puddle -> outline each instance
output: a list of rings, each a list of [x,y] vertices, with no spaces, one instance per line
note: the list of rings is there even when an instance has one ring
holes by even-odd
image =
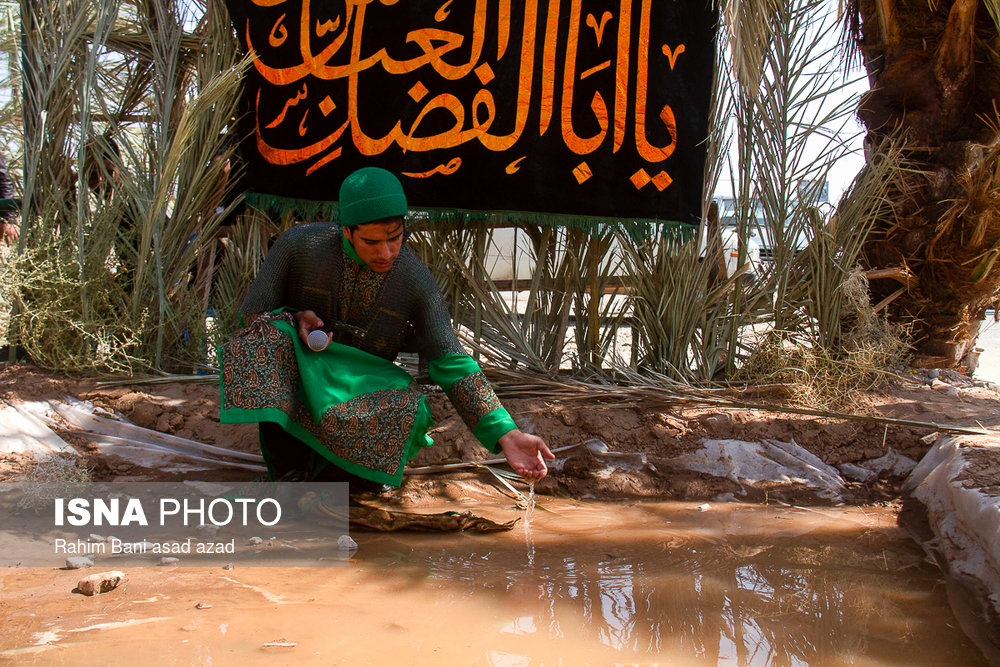
[[[941,576],[896,527],[892,511],[866,508],[797,508],[715,504],[702,511],[695,503],[607,504],[544,500],[531,516],[530,533],[519,529],[500,535],[354,534],[360,548],[347,567],[210,569],[206,568],[140,568],[130,571],[126,590],[88,599],[68,594],[75,573],[27,568],[0,573],[0,600],[12,632],[0,641],[0,663],[11,660],[21,664],[109,664],[142,654],[154,664],[260,661],[263,654],[281,663],[350,664],[575,665],[589,664],[750,665],[877,665],[986,664],[951,614]],[[467,508],[503,521],[520,513],[513,507],[471,506]]]

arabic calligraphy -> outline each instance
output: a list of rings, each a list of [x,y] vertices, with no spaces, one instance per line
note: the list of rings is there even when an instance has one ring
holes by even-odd
[[[579,157],[570,166],[578,183],[591,178],[592,170],[580,157],[624,153],[639,157],[651,170],[665,174],[656,184],[669,183],[665,165],[681,141],[700,141],[700,137],[684,137],[678,130],[674,101],[666,102],[660,88],[669,88],[676,71],[683,71],[690,46],[678,41],[651,43],[652,0],[619,0],[616,7],[584,0],[441,0],[345,0],[321,3],[316,0],[231,0],[247,5],[237,30],[254,56],[254,75],[258,85],[253,110],[256,147],[269,165],[303,165],[310,175],[348,151],[364,157],[426,154],[425,168],[403,172],[411,178],[446,177],[456,173],[472,148],[493,153],[519,150],[505,161],[507,174],[514,174],[527,154],[539,159],[539,139]]]

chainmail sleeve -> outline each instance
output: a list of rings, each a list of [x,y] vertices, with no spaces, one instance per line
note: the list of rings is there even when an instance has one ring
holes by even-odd
[[[284,307],[296,310],[312,310],[326,322],[334,322],[337,316],[336,305],[339,300],[339,282],[342,269],[339,228],[331,223],[306,223],[295,226],[281,235],[270,249],[240,306],[239,312],[245,321],[250,316],[268,312]]]
[[[241,304],[239,310],[241,316],[248,324],[251,317],[272,311],[286,305],[286,288],[288,276],[288,268],[294,248],[294,236],[287,232],[279,237],[268,252]]]
[[[501,436],[517,427],[502,404],[478,364],[461,346],[454,331],[444,298],[428,269],[421,264],[417,284],[424,286],[415,305],[413,319],[420,354],[430,363],[428,369],[431,379],[445,391],[456,411],[482,445],[494,453],[499,451],[498,441]]]

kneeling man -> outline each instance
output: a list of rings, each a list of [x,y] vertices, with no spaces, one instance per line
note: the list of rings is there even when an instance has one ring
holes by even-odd
[[[239,309],[248,327],[220,348],[222,423],[260,422],[260,445],[271,479],[347,480],[399,486],[405,464],[432,440],[425,434],[432,420],[425,396],[416,390],[411,376],[393,363],[400,351],[417,351],[428,364],[430,379],[443,388],[457,411],[479,441],[493,453],[502,452],[515,472],[532,481],[546,476],[545,460],[554,458],[541,438],[519,431],[478,366],[458,342],[441,292],[427,268],[403,244],[406,201],[399,179],[384,169],[367,167],[350,174],[341,185],[339,223],[304,223],[285,232],[271,248]],[[309,348],[307,337],[316,330],[323,331],[329,344],[319,352]]]

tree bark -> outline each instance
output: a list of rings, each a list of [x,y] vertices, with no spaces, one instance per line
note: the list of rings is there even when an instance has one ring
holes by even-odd
[[[908,274],[905,291],[885,304],[892,319],[911,323],[919,365],[962,368],[969,353],[973,352],[981,318],[1000,296],[1000,243],[1000,151],[993,145],[998,138],[1000,98],[1000,40],[996,25],[978,0],[955,0],[934,5],[922,0],[858,0],[856,9],[860,31],[858,38],[871,86],[860,105],[859,116],[867,127],[866,150],[870,159],[892,140],[904,147],[906,170],[892,193],[893,217],[878,222],[866,245],[863,256],[870,270],[891,269]],[[901,288],[891,273],[871,281],[873,302],[882,303]]]

